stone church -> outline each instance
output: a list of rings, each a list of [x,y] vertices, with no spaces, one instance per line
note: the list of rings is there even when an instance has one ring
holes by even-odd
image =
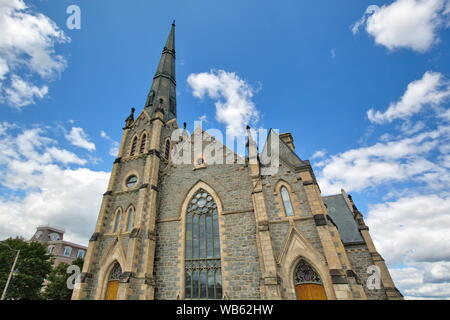
[[[249,127],[245,156],[239,156],[200,129],[188,134],[186,128],[179,128],[177,122],[175,63],[175,25],[172,26],[142,112],[135,119],[134,110],[125,121],[118,157],[114,162],[108,187],[103,197],[95,229],[90,239],[80,280],[73,291],[73,299],[131,299],[142,300],[165,299],[333,299],[359,300],[364,299],[402,299],[402,295],[396,288],[383,259],[374,246],[368,228],[352,199],[343,189],[341,194],[323,197],[309,161],[301,159],[294,151],[294,139],[290,133],[279,134],[272,130],[266,139],[277,142],[279,163],[275,172],[263,175],[263,166]],[[190,162],[180,164],[174,161],[174,154],[192,144],[192,136],[200,136],[203,147],[213,143],[228,156],[234,157],[234,161],[218,164],[205,162],[201,153],[185,152]],[[181,132],[177,139],[173,139],[174,131]]]

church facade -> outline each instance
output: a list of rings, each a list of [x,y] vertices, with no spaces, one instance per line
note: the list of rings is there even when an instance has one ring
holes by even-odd
[[[352,199],[344,190],[338,195],[323,197],[309,161],[303,160],[295,153],[293,137],[290,133],[279,134],[271,130],[267,138],[278,145],[277,171],[266,174],[254,141],[248,127],[247,157],[238,156],[201,129],[197,129],[190,135],[177,124],[175,61],[175,27],[173,24],[142,112],[135,119],[134,108],[125,122],[118,157],[114,162],[108,187],[104,194],[94,233],[90,239],[80,280],[73,291],[73,299],[135,299],[139,300],[172,299],[402,299],[391,278],[388,269],[373,243],[367,226]],[[220,164],[205,162],[202,149],[214,144],[214,151],[233,159]],[[190,148],[198,137],[202,141],[200,152]],[[174,158],[183,153],[191,162],[181,163]],[[174,140],[174,132],[180,133]]]

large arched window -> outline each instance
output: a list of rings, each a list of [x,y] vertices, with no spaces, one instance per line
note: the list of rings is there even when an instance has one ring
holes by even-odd
[[[134,156],[135,155],[138,141],[138,138],[135,136],[132,141],[132,143],[130,151],[130,156]]]
[[[128,232],[132,230],[134,225],[134,209],[132,206],[128,209],[127,214],[127,226],[126,231]]]
[[[293,216],[294,214],[294,213],[290,197],[288,189],[284,186],[283,185],[280,189],[281,197],[282,197],[283,205],[286,216]]]
[[[140,152],[141,154],[144,153],[146,145],[147,139],[147,135],[148,134],[144,133],[141,138],[140,148]]]
[[[115,219],[114,221],[113,232],[118,232],[120,224],[121,218],[122,209],[121,211],[120,207],[117,211],[116,209]]]
[[[303,259],[298,262],[294,274],[294,283],[298,300],[325,300],[327,299],[322,281],[319,275],[313,268],[310,264]]]
[[[219,232],[218,221],[218,212],[217,205],[211,195],[203,189],[199,189],[191,199],[187,207],[186,218],[185,282],[185,299],[222,299],[222,287]]]

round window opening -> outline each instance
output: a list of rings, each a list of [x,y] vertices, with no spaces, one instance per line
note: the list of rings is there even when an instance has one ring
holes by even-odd
[[[137,183],[137,176],[133,175],[132,175],[128,177],[126,181],[126,186],[129,188],[134,187]]]

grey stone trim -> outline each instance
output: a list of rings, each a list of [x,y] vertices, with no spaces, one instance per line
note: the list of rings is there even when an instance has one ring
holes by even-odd
[[[316,214],[312,217],[314,217],[314,219],[316,226],[322,226],[327,225],[327,223],[326,218],[324,214]]]
[[[148,155],[155,155],[159,158],[161,158],[160,152],[159,151],[155,149],[152,149],[148,151]]]
[[[140,228],[133,228],[130,234],[130,238],[135,238],[139,236],[140,232]]]
[[[347,278],[345,274],[342,270],[336,269],[330,269],[330,274],[332,281],[333,284],[348,284],[348,282]]]
[[[91,237],[89,241],[97,241],[100,237],[100,233],[98,232],[94,232]]]
[[[120,275],[119,280],[122,283],[128,283],[130,279],[133,275],[133,272],[124,272]]]

